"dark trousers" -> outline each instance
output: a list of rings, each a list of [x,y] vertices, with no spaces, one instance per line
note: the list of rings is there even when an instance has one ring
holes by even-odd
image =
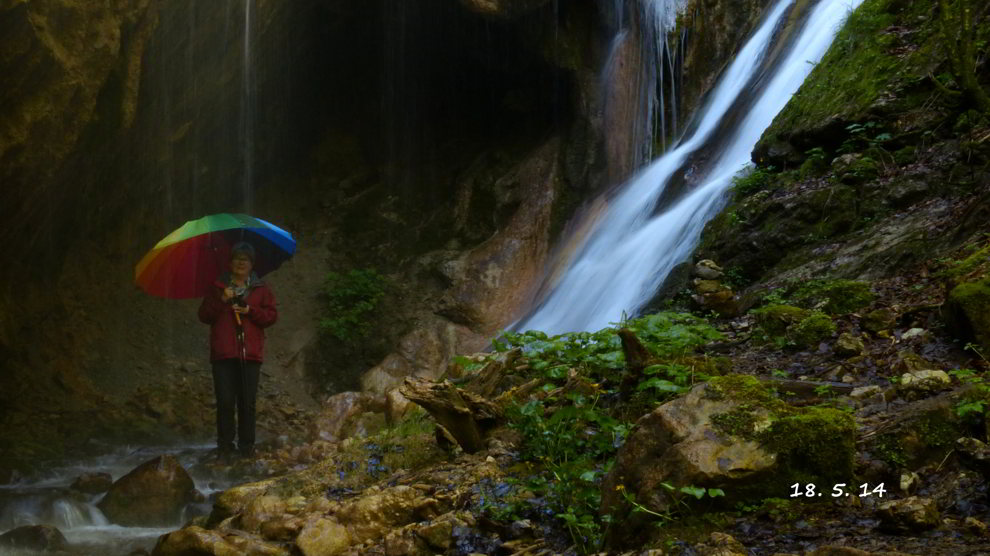
[[[261,363],[253,361],[242,361],[238,359],[225,359],[212,362],[212,371],[216,398],[217,416],[218,447],[221,452],[233,452],[235,433],[234,423],[235,405],[237,412],[237,434],[238,448],[243,452],[250,452],[255,444],[256,399]]]

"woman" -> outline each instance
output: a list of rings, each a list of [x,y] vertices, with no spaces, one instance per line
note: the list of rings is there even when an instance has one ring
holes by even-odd
[[[210,337],[211,359],[217,410],[218,460],[228,464],[234,455],[235,427],[234,423],[235,405],[237,410],[237,447],[243,457],[253,456],[255,439],[255,404],[261,364],[263,359],[264,329],[277,321],[277,313],[273,291],[252,271],[255,260],[255,250],[250,244],[242,242],[234,245],[231,254],[231,271],[218,278],[202,301],[199,312],[201,322],[211,325]]]

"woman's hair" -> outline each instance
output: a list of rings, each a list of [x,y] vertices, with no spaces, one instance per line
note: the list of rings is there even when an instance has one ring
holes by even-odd
[[[250,260],[253,265],[255,261],[255,250],[252,245],[246,242],[240,242],[235,244],[232,248],[231,253],[231,260],[238,254],[243,254],[247,256]]]

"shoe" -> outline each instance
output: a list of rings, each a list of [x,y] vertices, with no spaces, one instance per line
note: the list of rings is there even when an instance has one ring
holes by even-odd
[[[239,448],[239,454],[242,459],[249,459],[254,458],[255,454],[255,450],[253,445],[251,446],[247,446]]]
[[[235,460],[235,451],[231,448],[226,449],[220,448],[217,452],[216,458],[216,462],[220,465],[228,466],[233,464]]]

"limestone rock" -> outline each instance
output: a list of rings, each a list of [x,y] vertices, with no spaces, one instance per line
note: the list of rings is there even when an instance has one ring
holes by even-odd
[[[263,524],[283,516],[287,509],[286,504],[282,499],[276,496],[268,495],[263,495],[257,497],[250,501],[239,516],[238,521],[241,529],[250,532],[258,532]]]
[[[127,526],[149,526],[173,524],[179,522],[184,506],[195,499],[195,490],[193,481],[174,456],[163,455],[142,464],[115,482],[98,506],[112,523]]]
[[[695,275],[702,279],[711,280],[717,280],[723,276],[723,269],[710,259],[705,259],[698,262],[695,266],[693,271]]]
[[[940,517],[934,500],[914,496],[907,498],[885,502],[878,507],[877,514],[880,520],[880,528],[885,531],[893,533],[901,533],[906,534],[936,528],[940,523]]]
[[[208,521],[212,525],[217,524],[242,512],[253,499],[264,494],[277,480],[272,478],[261,481],[235,486],[221,493],[215,500],[213,510]]]
[[[318,518],[306,523],[296,540],[296,545],[304,556],[332,556],[343,553],[351,544],[351,535],[343,525],[333,520]]]
[[[836,341],[835,350],[838,355],[846,357],[851,357],[862,354],[865,350],[865,346],[863,340],[856,336],[847,332],[843,332]]]
[[[899,392],[909,399],[915,399],[930,396],[951,386],[951,380],[946,372],[939,370],[917,370],[902,375],[898,387]]]
[[[283,549],[244,534],[232,534],[226,535],[219,531],[208,530],[198,526],[190,526],[161,536],[152,552],[152,556],[184,556],[189,554],[219,556],[237,556],[247,554],[254,556],[288,556],[288,552]]]
[[[46,525],[30,525],[16,528],[0,535],[0,547],[44,552],[45,551],[54,552],[64,550],[68,547],[68,543],[64,536],[57,528]]]
[[[348,427],[362,413],[384,409],[383,405],[375,400],[373,395],[355,392],[342,392],[328,398],[323,404],[321,411],[312,422],[310,429],[310,440],[323,440],[329,442],[337,442],[347,437]]]
[[[86,473],[78,477],[70,486],[70,488],[88,494],[99,494],[108,491],[113,484],[112,476],[108,473]]]
[[[363,496],[345,505],[337,512],[336,516],[340,523],[346,527],[353,542],[358,543],[366,540],[384,537],[386,533],[413,521],[420,493],[411,487],[400,485],[380,492]]]

